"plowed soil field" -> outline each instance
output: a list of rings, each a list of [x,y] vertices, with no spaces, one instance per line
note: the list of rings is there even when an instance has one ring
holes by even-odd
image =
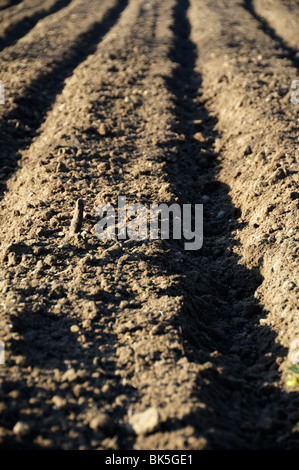
[[[0,368],[0,449],[5,450],[294,450],[299,449],[298,179],[299,141],[299,1],[284,0],[26,0],[20,1],[0,0],[0,338],[3,350]],[[199,249],[187,250],[183,239],[172,237],[97,237],[100,204],[116,208],[121,195],[128,205],[203,205],[203,243]]]

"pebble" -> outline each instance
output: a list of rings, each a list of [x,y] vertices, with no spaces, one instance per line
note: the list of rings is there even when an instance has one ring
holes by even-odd
[[[200,142],[204,142],[205,140],[205,139],[201,132],[196,132],[193,137],[194,139],[195,140]]]
[[[82,392],[82,386],[80,384],[76,384],[73,388],[73,393],[76,398],[79,398]]]
[[[107,383],[103,385],[101,389],[102,393],[108,393],[110,390],[110,385]]]
[[[63,398],[57,395],[56,395],[52,397],[52,401],[58,410],[65,407],[67,403],[66,399]]]
[[[105,413],[101,412],[97,414],[90,420],[89,425],[90,428],[96,431],[100,429],[108,430],[109,431],[112,427],[112,423],[110,417]]]
[[[155,431],[159,428],[160,422],[160,415],[156,407],[151,407],[146,410],[142,412],[134,414],[129,420],[129,424],[132,429],[136,435],[144,435],[149,434]]]
[[[79,329],[78,325],[72,325],[70,328],[71,332],[75,333],[79,331]]]
[[[128,346],[121,346],[123,347],[119,347],[117,351],[117,354],[119,358],[119,362],[122,364],[127,364],[128,362],[132,362],[134,357],[134,350],[132,347]]]
[[[15,425],[13,429],[13,433],[17,435],[18,436],[24,436],[28,434],[30,430],[30,428],[28,424],[22,421],[18,421]]]
[[[26,365],[26,357],[21,355],[19,355],[15,357],[15,361],[16,365],[22,366]]]
[[[105,124],[103,123],[101,123],[99,127],[98,131],[100,135],[105,136],[107,134],[107,130]]]
[[[76,369],[70,368],[63,374],[62,378],[62,382],[66,381],[71,382],[75,381],[77,378],[77,374],[75,370]]]
[[[203,122],[203,120],[199,119],[195,119],[194,121],[193,119],[193,124],[196,126],[202,126]]]
[[[165,328],[165,325],[161,323],[160,323],[156,325],[151,329],[151,335],[157,335],[163,332]]]
[[[299,338],[297,339],[292,341],[291,345],[290,346],[288,357],[292,365],[298,365],[299,363]]]

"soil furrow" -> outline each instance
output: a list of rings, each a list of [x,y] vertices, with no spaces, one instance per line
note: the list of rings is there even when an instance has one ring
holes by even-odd
[[[0,5],[0,10],[4,10],[13,7],[13,6],[18,4],[21,3],[22,0],[1,0]]]
[[[290,47],[297,50],[297,58],[298,56],[299,36],[298,27],[299,7],[298,2],[290,1],[278,1],[274,2],[267,0],[254,0],[252,6],[260,18],[264,18],[267,22],[285,42]]]
[[[67,286],[69,306],[63,301],[64,319],[55,319],[65,336],[68,324],[78,326],[80,344],[83,336],[88,345],[83,360],[85,370],[94,370],[87,357],[95,355],[94,346],[100,347],[102,362],[109,353],[112,394],[104,409],[118,426],[118,446],[129,448],[167,448],[170,441],[175,448],[205,448],[210,446],[209,430],[213,419],[204,401],[198,402],[199,378],[221,373],[218,360],[212,355],[224,335],[218,329],[213,332],[217,303],[222,304],[216,293],[220,286],[209,266],[215,255],[208,250],[203,265],[183,251],[182,243],[128,240],[124,243],[99,244],[89,234],[86,241],[79,239],[60,245],[58,219],[63,220],[62,207],[69,213],[76,197],[84,197],[88,217],[84,227],[88,234],[92,231],[94,206],[102,202],[115,202],[119,194],[127,195],[128,202],[180,202],[194,200],[194,194],[182,197],[191,176],[187,158],[209,159],[209,142],[194,143],[182,119],[182,107],[194,117],[192,105],[199,83],[193,74],[194,58],[184,53],[190,46],[187,20],[180,26],[181,19],[186,15],[187,3],[176,9],[172,20],[172,5],[148,4],[145,11],[140,2],[131,2],[120,22],[99,47],[102,65],[100,74],[94,78],[92,103],[87,98],[89,112],[85,131],[77,118],[74,130],[73,113],[78,116],[76,107],[70,114],[71,103],[67,97],[76,102],[76,97],[89,96],[78,85],[84,76],[91,77],[91,66],[97,71],[95,56],[82,65],[70,80],[44,124],[41,136],[29,150],[21,170],[10,182],[9,191],[4,201],[7,207],[17,207],[22,219],[28,204],[28,185],[32,193],[32,215],[19,232],[8,220],[3,238],[6,244],[13,239],[36,245],[36,224],[52,209],[51,224],[39,230],[40,252],[42,260],[50,248],[52,256],[52,272],[43,282],[42,307],[51,317],[61,309],[45,292],[52,292],[53,277],[59,285]],[[23,361],[41,368],[55,362],[57,378],[64,369],[64,356],[60,355],[61,363],[38,349],[38,343],[29,346],[26,337],[31,331],[33,320],[25,312],[32,309],[36,301],[33,279],[15,293],[19,273],[10,286],[9,302],[13,302],[13,292],[19,296],[19,308],[13,321],[16,332],[25,337],[16,342],[6,336],[12,363],[15,349],[24,347]],[[143,411],[151,405],[160,412],[160,431],[147,437],[127,435],[125,425],[136,412]],[[60,164],[73,169],[72,176],[51,179],[47,174],[52,166]],[[187,103],[180,98],[183,84],[177,85],[182,72],[188,72],[191,80],[185,86],[194,86],[194,97],[187,91]],[[100,119],[107,128],[107,135],[98,140],[93,136]],[[94,319],[83,317],[87,299],[95,304]],[[71,368],[77,370],[76,356],[69,352]],[[116,403],[125,391],[126,399],[120,410]],[[62,259],[62,249],[68,251],[68,269]],[[200,113],[208,127],[212,124],[201,108]],[[107,351],[102,335],[114,345]],[[204,175],[202,183],[209,183],[212,173]],[[81,256],[90,268],[86,270],[78,260]],[[63,117],[58,111],[64,102],[66,106]],[[86,389],[90,393],[94,384],[85,382]],[[123,389],[117,379],[118,375],[127,386]],[[48,132],[51,136],[52,152],[47,138]],[[101,443],[104,447],[112,444],[109,440]],[[200,278],[202,291],[198,291],[197,283]],[[39,181],[43,181],[43,190],[38,189]],[[173,25],[173,33],[164,27]],[[53,424],[62,417],[53,416]],[[41,422],[39,434],[45,433]],[[181,167],[182,155],[187,162]],[[5,260],[12,257],[6,251]],[[82,412],[87,423],[90,418]],[[93,407],[89,414],[97,414]],[[107,366],[101,365],[107,375]],[[99,176],[94,175],[98,166]],[[182,40],[182,49],[177,47]],[[48,438],[53,443],[51,432]],[[63,224],[67,228],[67,218]]]
[[[28,10],[25,6],[21,11],[21,15],[15,15],[13,23],[12,24],[10,20],[7,27],[5,27],[7,22],[3,22],[1,29],[0,47],[0,51],[9,46],[26,35],[39,21],[47,16],[52,14],[67,6],[71,0],[59,0],[54,2],[48,2],[48,5],[38,3]],[[17,17],[21,16],[21,18]]]
[[[10,284],[6,305],[11,312],[15,332],[5,337],[8,361],[12,368],[18,350],[24,360],[25,386],[33,401],[46,400],[45,408],[51,409],[62,395],[46,398],[46,381],[65,383],[63,393],[76,416],[74,425],[67,424],[63,401],[46,426],[42,419],[37,425],[34,408],[30,411],[34,446],[48,446],[92,448],[147,447],[149,443],[135,436],[128,424],[131,415],[144,410],[152,403],[161,415],[159,424],[164,427],[164,437],[159,444],[160,434],[156,436],[156,445],[164,448],[173,434],[176,447],[205,445],[187,423],[173,426],[172,422],[190,411],[189,392],[195,372],[193,364],[176,363],[182,352],[175,321],[180,299],[175,293],[176,277],[165,270],[168,264],[163,244],[129,240],[123,244],[106,241],[101,243],[93,236],[95,203],[115,200],[121,191],[138,198],[136,182],[140,191],[142,185],[138,175],[142,168],[147,171],[151,162],[158,173],[146,191],[156,194],[163,186],[164,175],[155,159],[156,153],[161,151],[152,141],[152,136],[142,139],[142,129],[135,129],[139,101],[151,99],[151,90],[142,86],[142,77],[147,75],[147,86],[153,86],[154,76],[148,76],[152,65],[154,73],[166,67],[160,54],[168,34],[163,25],[171,18],[171,2],[164,8],[156,2],[144,8],[141,1],[131,1],[118,24],[103,41],[96,54],[92,56],[75,71],[45,122],[40,137],[27,152],[21,169],[10,182],[9,191],[4,201],[3,220],[11,203],[22,215],[28,202],[28,186],[36,200],[30,219],[41,226],[37,240],[36,225],[23,227],[18,235],[12,223],[2,235],[2,241],[12,247],[10,240],[31,246],[28,261],[33,266],[38,259],[44,264],[46,253],[52,257],[49,275],[39,288],[33,278],[17,289],[17,282],[24,265]],[[72,204],[79,195],[85,202],[85,235],[63,242],[60,231],[67,227]],[[40,370],[38,393],[30,395],[32,376],[28,367]],[[50,348],[46,351],[32,330],[34,324],[39,325],[41,338],[48,338]],[[8,430],[14,417],[8,412],[14,404],[9,402],[2,425]],[[59,162],[69,173],[51,173],[51,167]],[[120,106],[113,109],[108,95],[113,89]],[[102,431],[96,423],[100,412],[108,423]],[[17,388],[22,380],[15,367],[12,388]],[[67,433],[57,441],[55,427],[61,429],[67,425]],[[14,432],[5,436],[5,444],[14,447]],[[122,176],[127,158],[131,162],[129,174]],[[140,158],[141,149],[151,153],[151,158]],[[178,375],[186,373],[188,380],[177,383]],[[44,227],[42,221],[48,212],[51,222]],[[114,128],[121,116],[126,127]],[[158,89],[168,94],[158,76]],[[160,114],[155,115],[155,126],[161,125]],[[75,383],[66,378],[75,370]],[[73,386],[77,385],[77,399],[73,398]],[[16,295],[19,307],[11,307]],[[159,13],[160,27],[154,27]],[[101,122],[107,127],[107,134],[103,133]],[[124,83],[128,94],[122,96]],[[103,135],[98,139],[97,125]],[[135,93],[136,87],[141,89],[141,95]],[[180,402],[180,411],[173,405]],[[62,347],[67,347],[68,352],[63,353]],[[76,376],[81,368],[83,376]],[[80,410],[75,402],[80,399]],[[15,207],[17,199],[22,206]],[[63,115],[59,110],[64,103]],[[138,143],[130,144],[135,137]],[[74,347],[69,348],[77,337]],[[8,383],[3,388],[11,389]],[[171,392],[165,395],[167,387]]]
[[[2,149],[0,163],[2,170],[2,191],[5,190],[5,180],[11,176],[17,166],[21,150],[28,146],[36,134],[47,112],[63,88],[65,79],[71,75],[76,66],[95,50],[97,44],[117,20],[121,11],[126,5],[125,1],[112,3],[108,2],[101,5],[101,9],[97,8],[96,16],[88,17],[84,30],[79,36],[80,30],[74,31],[74,43],[63,41],[63,36],[59,38],[60,46],[48,60],[45,56],[42,64],[36,63],[36,71],[32,70],[31,66],[26,64],[23,70],[23,76],[26,87],[22,89],[20,96],[8,97],[8,106],[4,106],[4,115],[2,116],[1,135]],[[10,73],[4,73],[5,81],[9,83]],[[79,12],[82,7],[88,8],[88,1],[86,6],[79,3]],[[42,40],[37,49],[43,46]],[[7,93],[11,93],[8,87]],[[34,51],[33,55],[39,53]],[[44,40],[47,41],[47,34]]]
[[[260,25],[263,31],[269,35],[277,44],[279,48],[275,54],[282,54],[282,57],[286,57],[292,62],[294,66],[298,68],[299,64],[298,49],[298,43],[294,37],[292,42],[295,42],[295,47],[287,43],[283,36],[281,36],[277,30],[275,30],[267,20],[266,17],[260,15],[255,7],[255,4],[253,0],[244,0],[244,6],[250,13],[253,17]]]
[[[289,62],[276,56],[276,41],[268,40],[267,33],[257,28],[257,24],[239,11],[240,6],[236,3],[226,2],[221,5],[216,2],[203,2],[200,14],[194,1],[189,18],[193,25],[192,37],[197,45],[199,56],[197,68],[203,75],[203,97],[209,110],[217,119],[217,129],[219,136],[215,143],[215,149],[219,154],[219,181],[228,185],[232,202],[240,211],[239,224],[232,232],[236,244],[232,249],[240,258],[238,263],[251,271],[259,284],[252,292],[262,308],[250,304],[252,297],[234,292],[236,287],[230,286],[233,301],[232,321],[236,325],[232,328],[230,342],[232,347],[223,354],[224,365],[230,370],[233,363],[232,376],[239,370],[239,378],[244,384],[244,391],[238,409],[239,414],[244,398],[252,416],[256,416],[256,424],[239,419],[240,433],[255,429],[255,434],[247,438],[247,446],[257,448],[272,448],[272,445],[296,448],[296,434],[292,435],[290,423],[283,424],[284,413],[293,413],[297,405],[297,394],[284,385],[285,373],[290,361],[290,351],[299,335],[297,305],[298,299],[296,250],[297,203],[293,198],[298,188],[297,173],[297,152],[296,143],[298,128],[295,121],[296,109],[290,102],[289,84],[295,72]],[[239,330],[240,322],[246,318],[245,331]],[[247,34],[247,44],[243,39],[243,34]],[[295,412],[293,424],[299,416]],[[270,380],[263,380],[269,375]]]

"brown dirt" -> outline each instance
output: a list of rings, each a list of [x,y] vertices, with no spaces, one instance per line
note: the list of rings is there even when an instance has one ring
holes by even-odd
[[[298,314],[298,106],[291,102],[291,83],[298,77],[298,54],[289,32],[298,30],[298,22],[277,21],[277,15],[285,19],[292,8],[299,10],[296,2],[276,2],[271,14],[258,1],[216,0],[122,0],[51,2],[2,2],[0,12],[10,24],[2,28],[1,79],[5,85],[5,104],[0,105],[1,247],[0,318],[1,338],[5,346],[5,364],[0,365],[0,449],[65,449],[296,450],[299,443],[299,385],[287,383],[288,367],[298,362],[299,319]],[[118,195],[127,197],[127,203],[204,204],[204,243],[199,251],[187,251],[181,240],[99,240],[95,234],[97,205],[110,202],[116,206]],[[69,234],[77,200],[84,202],[83,224],[79,231]],[[24,22],[26,3],[32,5],[27,31],[18,29]]]

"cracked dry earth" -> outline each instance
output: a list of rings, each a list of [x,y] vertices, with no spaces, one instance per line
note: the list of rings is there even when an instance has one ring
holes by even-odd
[[[288,368],[299,363],[298,272],[298,131],[299,105],[290,100],[296,91],[290,87],[299,74],[298,31],[299,5],[296,1],[244,0],[75,0],[17,1],[1,0],[0,5],[0,76],[5,88],[5,102],[0,105],[1,248],[0,281],[0,331],[5,350],[5,363],[0,366],[0,449],[127,450],[157,449],[186,450],[294,450],[299,448],[299,382],[287,380]],[[97,206],[108,202],[116,207],[119,196],[126,196],[127,204],[203,204],[203,244],[200,250],[186,250],[182,239],[99,239],[95,234]],[[84,206],[82,226],[70,233],[71,221],[79,200]]]

